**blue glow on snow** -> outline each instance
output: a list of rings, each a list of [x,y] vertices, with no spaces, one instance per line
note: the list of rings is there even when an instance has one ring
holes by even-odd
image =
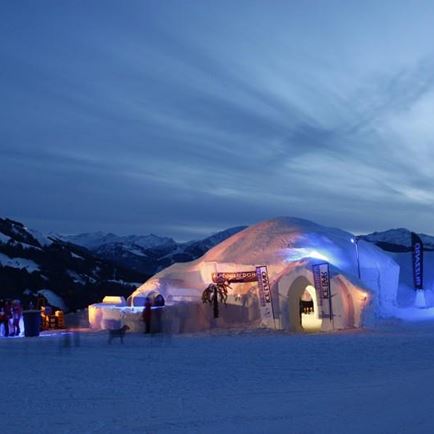
[[[288,262],[294,262],[299,260],[308,258],[317,259],[328,262],[332,262],[330,257],[315,249],[307,248],[293,248],[286,254],[286,258]]]
[[[330,262],[330,258],[325,255],[321,253],[316,250],[312,250],[309,255],[310,258],[313,258],[323,260],[329,262]]]
[[[427,306],[426,300],[425,298],[425,294],[424,290],[417,290],[416,292],[415,303],[415,307],[420,308],[426,308]]]
[[[398,308],[392,309],[387,312],[397,318],[407,321],[425,321],[434,319],[434,308],[407,307],[408,308]]]

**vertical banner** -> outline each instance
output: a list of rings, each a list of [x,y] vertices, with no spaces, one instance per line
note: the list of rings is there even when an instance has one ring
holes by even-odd
[[[260,312],[262,321],[268,325],[274,327],[274,318],[272,300],[271,288],[270,286],[267,268],[266,266],[260,266],[256,268],[256,273],[258,284],[258,296]]]
[[[423,272],[424,250],[423,243],[419,236],[415,233],[411,233],[412,245],[412,253],[413,275],[415,289],[419,290],[423,290]]]
[[[333,321],[332,301],[329,264],[327,263],[322,263],[320,264],[314,264],[312,267],[313,270],[314,284],[316,290],[319,295],[319,305],[321,309],[321,318],[328,318]]]

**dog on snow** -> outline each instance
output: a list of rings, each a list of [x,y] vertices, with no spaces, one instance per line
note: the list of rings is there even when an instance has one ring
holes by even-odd
[[[126,325],[124,325],[124,326],[118,329],[110,329],[109,332],[109,336],[108,343],[111,344],[112,340],[115,338],[120,338],[121,343],[123,344],[123,339],[127,331],[130,330],[130,327]]]

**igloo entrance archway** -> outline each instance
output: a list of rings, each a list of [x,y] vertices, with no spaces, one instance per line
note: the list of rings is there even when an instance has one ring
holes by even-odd
[[[309,284],[302,295],[300,304],[301,318],[301,326],[304,331],[320,331],[321,327],[322,321],[319,315],[318,300],[317,301],[316,291],[314,287]]]
[[[288,331],[299,332],[317,330],[325,331],[359,327],[361,323],[361,314],[364,308],[369,302],[368,294],[352,283],[341,274],[334,275],[331,280],[332,306],[332,320],[328,315],[328,305],[325,306],[325,311],[319,304],[318,294],[313,285],[313,274],[309,269],[303,267],[283,274],[277,281],[280,327]],[[300,308],[300,301],[307,292],[313,303],[314,315],[308,318],[301,315]]]
[[[301,332],[299,331],[320,330],[322,321],[319,317],[319,311],[316,291],[311,282],[305,276],[299,276],[293,281],[288,290],[287,295],[287,321],[288,319],[287,327],[290,331]],[[303,298],[310,298],[312,301],[313,312],[302,312],[302,304]]]

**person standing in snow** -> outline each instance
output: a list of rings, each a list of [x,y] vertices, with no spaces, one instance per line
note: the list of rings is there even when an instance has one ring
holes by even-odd
[[[45,298],[42,294],[38,294],[37,296],[36,303],[36,309],[41,309],[41,307],[45,307],[47,303]]]
[[[145,301],[144,308],[142,315],[143,320],[145,324],[145,334],[149,334],[151,331],[151,317],[152,313],[151,306],[151,302],[149,297],[146,297]]]
[[[9,322],[11,315],[11,308],[10,304],[8,300],[7,300],[3,302],[3,304],[0,316],[1,316],[1,323],[3,324],[4,328],[4,336],[7,337],[9,336],[9,330],[10,330],[9,326]]]
[[[3,325],[4,331],[4,335],[6,338],[9,334],[9,329],[8,320],[6,316],[5,309],[5,302],[2,298],[2,300],[0,300],[0,325]]]
[[[12,330],[13,335],[18,336],[20,335],[20,328],[19,324],[21,319],[22,313],[22,309],[21,304],[19,300],[15,300],[12,306],[13,331]]]

